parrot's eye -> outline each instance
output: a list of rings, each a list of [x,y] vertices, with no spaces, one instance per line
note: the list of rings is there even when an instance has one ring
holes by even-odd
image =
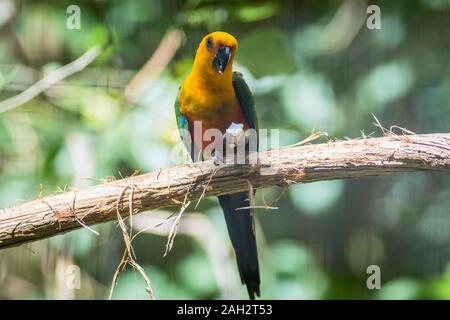
[[[213,39],[214,38],[210,37],[206,40],[206,46],[210,51],[213,47]]]

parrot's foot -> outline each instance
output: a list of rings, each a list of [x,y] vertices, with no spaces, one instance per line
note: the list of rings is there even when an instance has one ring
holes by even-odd
[[[215,151],[214,151],[212,159],[213,159],[213,163],[218,166],[219,165],[223,164],[224,163],[223,158],[223,154],[221,152]]]
[[[226,131],[225,136],[225,140],[227,147],[233,149],[238,146],[238,145],[242,140],[247,138],[245,130],[243,129],[244,125],[241,123],[236,123],[232,122],[232,123]]]

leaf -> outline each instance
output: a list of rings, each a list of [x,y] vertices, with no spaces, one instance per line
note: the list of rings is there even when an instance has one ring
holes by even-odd
[[[256,78],[268,75],[290,73],[294,72],[296,68],[294,59],[290,51],[287,49],[285,36],[282,32],[276,29],[260,29],[262,30],[255,31],[240,40],[237,56],[238,61],[246,66]]]
[[[8,70],[4,71],[5,72],[0,71],[0,90],[1,90],[12,80],[15,75],[17,71],[18,70],[14,67],[13,67]]]

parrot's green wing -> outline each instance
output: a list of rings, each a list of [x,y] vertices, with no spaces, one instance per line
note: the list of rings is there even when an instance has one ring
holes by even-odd
[[[179,97],[180,91],[175,101],[174,107],[177,124],[181,140],[182,140],[187,150],[190,155],[192,160],[194,161],[194,154],[199,152],[195,145],[193,140],[193,136],[190,130],[187,118],[181,111],[181,105],[179,101]]]
[[[251,128],[258,130],[258,122],[256,114],[254,98],[241,73],[233,72],[232,82],[235,93],[240,105],[244,115],[247,121]]]
[[[181,110],[181,105],[179,101],[179,98],[180,90],[175,100],[174,109],[176,118],[177,126],[179,131],[180,137],[184,144],[187,150],[191,155],[191,159],[192,157],[192,136],[190,135],[188,122],[187,119]],[[189,134],[190,137],[186,136]]]
[[[178,94],[175,101],[174,108],[177,124],[181,139],[184,140],[184,132],[185,130],[189,130],[187,120],[183,113],[181,111],[181,105],[179,101],[179,94]]]

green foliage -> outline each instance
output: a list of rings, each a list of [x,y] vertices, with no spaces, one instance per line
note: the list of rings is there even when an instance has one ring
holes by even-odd
[[[253,31],[239,41],[239,50],[238,61],[247,67],[255,77],[259,77],[276,74],[292,73],[295,69],[295,65],[292,53],[288,50],[285,35],[279,30],[271,28]]]

